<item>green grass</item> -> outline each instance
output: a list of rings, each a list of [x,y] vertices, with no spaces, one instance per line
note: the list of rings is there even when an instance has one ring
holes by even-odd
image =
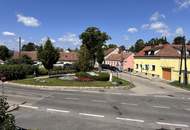
[[[177,81],[172,82],[170,84],[174,86],[186,89],[186,90],[190,90],[190,84],[187,85],[181,84]]]
[[[81,87],[85,86],[88,87],[110,87],[114,86],[111,82],[105,81],[91,81],[87,82],[77,81],[61,80],[57,78],[54,78],[42,79],[39,81],[35,79],[31,78],[27,78],[29,79],[15,80],[11,82],[17,83],[31,85],[49,86],[66,86],[70,87],[68,86]],[[119,85],[123,86],[127,86],[126,87],[130,85],[131,84],[127,81],[122,79],[118,79],[115,77],[113,77],[113,81],[116,82],[120,82],[121,84]],[[39,82],[43,80],[46,82]]]

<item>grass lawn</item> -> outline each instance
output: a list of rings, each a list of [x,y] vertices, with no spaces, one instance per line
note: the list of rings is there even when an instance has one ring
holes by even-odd
[[[183,84],[181,84],[177,81],[173,81],[175,82],[171,82],[170,84],[177,87],[183,88],[189,90],[190,90],[190,84],[187,85],[187,86]]]
[[[28,79],[19,80],[15,80],[11,82],[16,83],[31,85],[35,85],[48,86],[71,86],[78,87],[76,86],[81,87],[85,86],[88,87],[109,87],[116,86],[112,83],[107,81],[88,81],[90,82],[75,81],[63,80],[56,78],[51,78],[38,80],[31,78],[26,78]],[[123,86],[127,86],[126,87],[130,85],[131,84],[127,81],[122,79],[118,79],[115,77],[113,77],[113,82],[118,82],[122,83],[119,85]],[[46,82],[41,82],[44,81]]]

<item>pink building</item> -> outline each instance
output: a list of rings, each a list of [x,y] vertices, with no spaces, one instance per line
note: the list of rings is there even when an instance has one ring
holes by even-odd
[[[105,64],[109,64],[108,65],[116,67],[120,69],[120,70],[129,71],[133,70],[134,66],[134,55],[133,53],[129,53],[124,52],[120,53],[116,53],[112,54],[105,58]]]

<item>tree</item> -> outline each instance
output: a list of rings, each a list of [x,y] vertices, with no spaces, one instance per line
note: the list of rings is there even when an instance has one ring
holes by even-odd
[[[104,43],[111,38],[104,32],[102,32],[96,27],[90,27],[86,29],[85,32],[83,32],[80,36],[81,41],[82,39],[82,43],[84,46],[85,44],[90,53],[90,57],[92,61],[93,62],[90,62],[92,67],[94,66],[96,59],[96,53],[99,48],[103,48],[101,47],[106,44]]]
[[[110,44],[106,45],[105,43],[105,49],[116,48],[117,48],[117,45],[115,44]]]
[[[4,61],[11,57],[10,51],[9,50],[6,46],[0,45],[0,59]]]
[[[80,71],[85,71],[83,72],[90,70],[91,66],[90,65],[91,59],[90,58],[90,54],[89,50],[88,50],[86,45],[84,44],[82,45],[81,45],[79,53],[79,59],[78,64]]]
[[[55,48],[52,43],[50,39],[48,37],[48,39],[44,45],[45,46],[40,46],[39,50],[38,48],[38,54],[37,52],[38,59],[42,62],[43,66],[47,69],[49,74],[50,70],[52,69],[54,64],[58,61],[59,57],[59,53],[58,49]]]
[[[143,40],[141,39],[140,39],[136,41],[135,46],[135,52],[139,52],[141,50],[145,47],[145,44]]]
[[[104,58],[105,54],[104,56],[104,50],[101,48],[97,50],[97,61],[99,65],[99,72],[100,72],[102,68],[101,67],[103,60],[104,62]]]
[[[119,52],[122,52],[126,50],[125,46],[123,45],[119,47]]]
[[[184,39],[185,37],[178,36],[174,38],[173,44],[178,45],[182,44],[182,41],[186,39]]]
[[[7,60],[7,62],[5,63],[10,64],[28,64],[32,65],[33,63],[32,59],[26,55],[23,55],[23,56],[17,59],[11,59]]]
[[[135,47],[133,46],[132,45],[129,49],[130,52],[135,52]]]
[[[15,119],[13,115],[8,113],[7,111],[9,107],[8,103],[6,102],[6,98],[4,96],[0,96],[0,130],[15,130],[16,128],[15,123]]]
[[[38,46],[33,43],[29,42],[29,43],[22,46],[22,51],[35,51],[40,47]]]

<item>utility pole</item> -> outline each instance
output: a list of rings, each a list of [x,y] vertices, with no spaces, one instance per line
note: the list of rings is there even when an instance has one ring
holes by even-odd
[[[21,37],[19,37],[19,59],[21,56]]]
[[[179,83],[181,83],[181,79],[182,69],[183,57],[184,49],[182,44],[181,48],[182,46],[180,59],[180,64],[179,77]],[[181,42],[182,42],[182,41],[181,40]]]
[[[185,36],[183,41],[184,51],[184,84],[187,85],[188,83],[187,70],[187,57],[186,52],[187,52],[185,40]]]

